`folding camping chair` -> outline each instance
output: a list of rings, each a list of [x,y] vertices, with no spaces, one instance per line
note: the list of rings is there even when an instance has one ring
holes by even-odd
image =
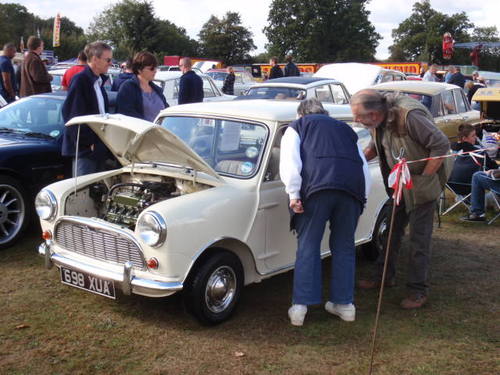
[[[444,216],[450,212],[458,206],[463,205],[469,210],[470,208],[471,184],[449,181],[448,181],[445,186],[452,195],[454,199],[455,203],[449,207],[445,209],[445,191],[443,191],[440,201],[439,210],[439,215]]]
[[[492,190],[490,190],[491,195],[494,202],[496,206],[497,213],[487,224],[489,225],[493,223],[499,216],[500,218],[500,192]]]

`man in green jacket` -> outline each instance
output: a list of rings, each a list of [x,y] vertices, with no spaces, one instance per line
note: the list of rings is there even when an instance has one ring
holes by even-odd
[[[448,154],[450,148],[449,141],[442,131],[437,128],[427,108],[418,101],[403,95],[397,96],[385,96],[374,90],[367,89],[358,92],[352,97],[351,104],[354,121],[361,123],[372,132],[372,142],[364,151],[367,161],[378,156],[380,166],[388,194],[392,197],[392,192],[388,185],[388,175],[400,156],[409,161]],[[408,164],[413,184],[413,189],[403,191],[403,199],[396,209],[391,246],[388,262],[385,285],[389,287],[395,285],[396,263],[405,228],[409,223],[409,234],[410,246],[407,281],[408,295],[401,303],[401,307],[407,309],[419,308],[426,303],[429,288],[428,277],[431,252],[431,241],[436,203],[451,170],[448,159],[437,159]],[[380,287],[385,254],[380,254],[376,263],[376,271],[372,280],[359,280],[358,287],[366,289]]]

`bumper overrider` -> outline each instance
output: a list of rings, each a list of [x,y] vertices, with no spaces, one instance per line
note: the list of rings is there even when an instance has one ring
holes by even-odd
[[[183,289],[183,284],[179,282],[165,282],[147,279],[135,276],[133,273],[133,266],[132,262],[124,262],[122,272],[105,269],[73,259],[63,255],[55,253],[51,250],[51,241],[47,241],[39,245],[38,250],[39,254],[45,258],[45,266],[49,269],[55,265],[59,267],[65,267],[104,279],[113,280],[118,288],[126,295],[136,294],[151,297],[163,297],[171,295]]]

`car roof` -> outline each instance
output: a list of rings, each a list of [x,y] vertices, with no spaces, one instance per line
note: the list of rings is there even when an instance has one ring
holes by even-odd
[[[328,80],[332,81],[334,79],[322,77],[299,77],[295,76],[293,77],[285,77],[267,80],[266,83],[290,83],[306,85],[317,82],[321,81]]]
[[[228,117],[246,118],[250,119],[283,122],[295,120],[297,115],[297,108],[301,101],[277,100],[253,99],[254,100],[209,102],[188,104],[170,107],[160,112],[160,116],[171,114],[180,114],[184,115],[189,114]],[[351,113],[349,106],[334,105],[324,104],[324,108],[331,114],[341,116],[349,116]]]
[[[155,75],[154,80],[164,81],[169,80],[175,79],[180,77],[181,75],[182,77],[182,72],[178,71],[157,71],[157,72]]]
[[[418,81],[406,80],[408,81],[397,81],[387,82],[371,86],[370,88],[378,90],[399,91],[418,93],[428,95],[435,95],[443,91],[453,89],[457,89],[458,86],[450,84],[438,82]]]

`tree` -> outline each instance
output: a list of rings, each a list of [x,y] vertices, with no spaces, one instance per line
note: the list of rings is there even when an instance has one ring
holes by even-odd
[[[162,20],[155,16],[152,3],[148,1],[124,0],[119,3],[112,5],[95,18],[89,28],[90,40],[104,40],[110,42],[114,48],[114,56],[124,59],[140,51],[147,50],[153,53],[190,54],[196,51],[197,47],[196,42],[187,36],[185,30],[168,21]]]
[[[200,46],[203,54],[208,57],[222,60],[228,65],[244,62],[250,60],[249,52],[256,48],[253,41],[251,32],[241,25],[241,18],[239,14],[235,12],[227,12],[225,16],[221,19],[213,15],[210,18],[203,26],[199,34]]]
[[[151,3],[146,1],[125,0],[107,8],[99,15],[95,17],[88,30],[91,40],[104,40],[110,42],[114,47],[116,56],[124,58],[131,56],[142,50],[153,51],[159,36],[158,23],[154,15],[153,7]]]
[[[273,0],[268,17],[269,25],[263,30],[270,42],[266,46],[270,54],[283,58],[286,54],[290,53],[294,55],[296,60],[321,62],[360,61],[373,61],[380,36],[368,19],[369,12],[366,8],[367,0],[348,1],[344,0],[310,0],[305,7],[303,1],[297,0]]]
[[[474,26],[469,20],[467,15],[463,12],[449,16],[432,9],[429,0],[414,3],[413,9],[413,13],[406,19],[399,24],[398,28],[392,30],[392,35],[394,39],[394,44],[389,47],[391,54],[390,60],[395,61],[415,61],[442,62],[442,40],[444,32],[450,32],[455,41],[466,42],[470,40],[468,30]],[[466,53],[456,50],[453,60],[454,63],[465,63],[467,59]]]
[[[480,68],[483,70],[500,71],[500,48],[486,48],[482,47],[480,54]],[[475,28],[472,34],[471,41],[474,42],[500,42],[499,33],[495,25],[491,27],[479,27]]]

